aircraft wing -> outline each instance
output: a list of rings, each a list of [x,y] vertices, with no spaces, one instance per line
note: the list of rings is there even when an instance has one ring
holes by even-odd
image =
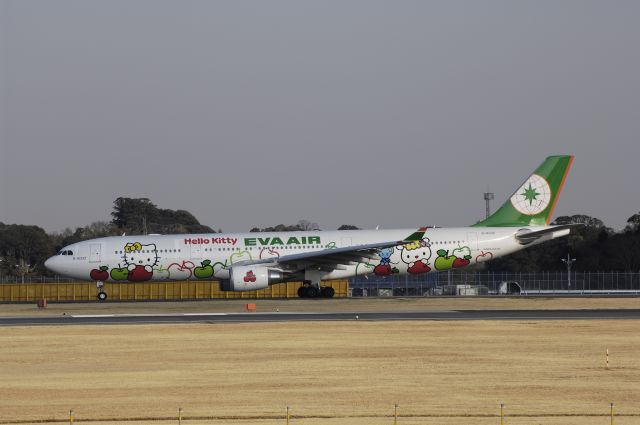
[[[267,264],[278,265],[288,269],[299,270],[314,266],[327,272],[341,269],[345,266],[378,259],[377,254],[380,249],[401,245],[419,240],[423,238],[426,228],[421,228],[416,231],[402,240],[387,241],[369,244],[355,245],[339,248],[326,249],[317,251],[284,255],[278,258],[272,258],[235,263],[237,265]]]
[[[527,229],[523,229],[516,233],[515,236],[519,243],[525,245],[544,237],[551,239],[555,237],[563,236],[570,233],[570,229],[582,224],[566,224],[568,225],[550,226],[541,230],[531,231]]]

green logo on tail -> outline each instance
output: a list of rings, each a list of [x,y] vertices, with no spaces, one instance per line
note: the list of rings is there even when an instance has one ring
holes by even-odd
[[[514,194],[510,200],[513,207],[518,211],[523,214],[530,216],[538,214],[545,210],[549,204],[552,194],[551,189],[547,181],[542,177],[534,173]]]

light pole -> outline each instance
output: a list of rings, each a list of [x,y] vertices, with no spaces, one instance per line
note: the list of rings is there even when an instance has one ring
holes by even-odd
[[[20,264],[16,264],[15,266],[18,270],[21,276],[21,283],[24,284],[24,280],[25,274],[30,272],[31,270],[31,266],[30,264],[26,264],[23,258],[20,259]]]
[[[575,258],[571,258],[569,253],[568,253],[566,258],[562,258],[561,260],[567,265],[568,277],[567,279],[568,283],[568,291],[570,291],[571,285],[571,264],[577,260]]]
[[[486,203],[486,217],[487,219],[490,215],[490,201],[494,199],[494,193],[493,193],[488,192],[484,193],[484,199]]]

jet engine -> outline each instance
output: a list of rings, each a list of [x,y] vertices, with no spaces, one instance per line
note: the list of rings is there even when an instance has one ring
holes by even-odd
[[[279,270],[257,265],[248,265],[244,266],[232,266],[230,272],[230,279],[226,281],[221,282],[221,290],[228,291],[249,291],[263,289],[274,283],[278,283],[284,280],[283,273]]]

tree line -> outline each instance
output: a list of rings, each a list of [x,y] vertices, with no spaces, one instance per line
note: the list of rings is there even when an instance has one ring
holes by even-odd
[[[577,260],[572,264],[572,270],[581,271],[640,271],[640,212],[629,217],[625,228],[617,232],[607,226],[599,219],[584,215],[560,216],[552,224],[556,225],[575,224],[581,225],[572,228],[569,236],[553,240],[486,263],[488,270],[513,272],[560,271],[566,270],[566,264],[561,260],[569,255]]]
[[[199,222],[194,215],[185,210],[175,210],[159,208],[147,198],[133,198],[119,197],[114,201],[110,221],[97,221],[85,226],[73,229],[68,228],[61,232],[48,233],[41,227],[34,225],[0,224],[0,276],[19,276],[23,274],[46,275],[50,273],[43,266],[44,261],[63,247],[80,241],[102,237],[126,234],[175,234],[198,233],[221,233],[221,229],[216,230]],[[254,227],[250,232],[293,231],[320,230],[318,224],[305,220],[301,220],[294,225],[281,224],[271,227],[262,228]],[[342,225],[339,230],[358,229],[355,225]]]
[[[128,234],[154,234],[217,233],[214,229],[199,222],[194,215],[185,210],[160,209],[147,198],[129,198],[119,197],[114,202],[110,221],[98,221],[82,227],[50,233],[35,225],[0,224],[0,276],[28,274],[45,275],[49,273],[43,266],[44,261],[63,247],[79,241],[101,237]],[[568,254],[577,259],[573,266],[576,271],[640,271],[640,212],[629,217],[625,228],[617,232],[607,226],[599,219],[584,215],[563,216],[556,219],[552,224],[579,224],[568,237],[557,239],[487,263],[486,268],[493,271],[549,271],[564,270],[566,265],[560,260]],[[280,224],[270,227],[253,227],[250,232],[293,231],[321,230],[317,224],[304,219],[293,225]],[[337,230],[358,230],[356,225],[342,225]]]

